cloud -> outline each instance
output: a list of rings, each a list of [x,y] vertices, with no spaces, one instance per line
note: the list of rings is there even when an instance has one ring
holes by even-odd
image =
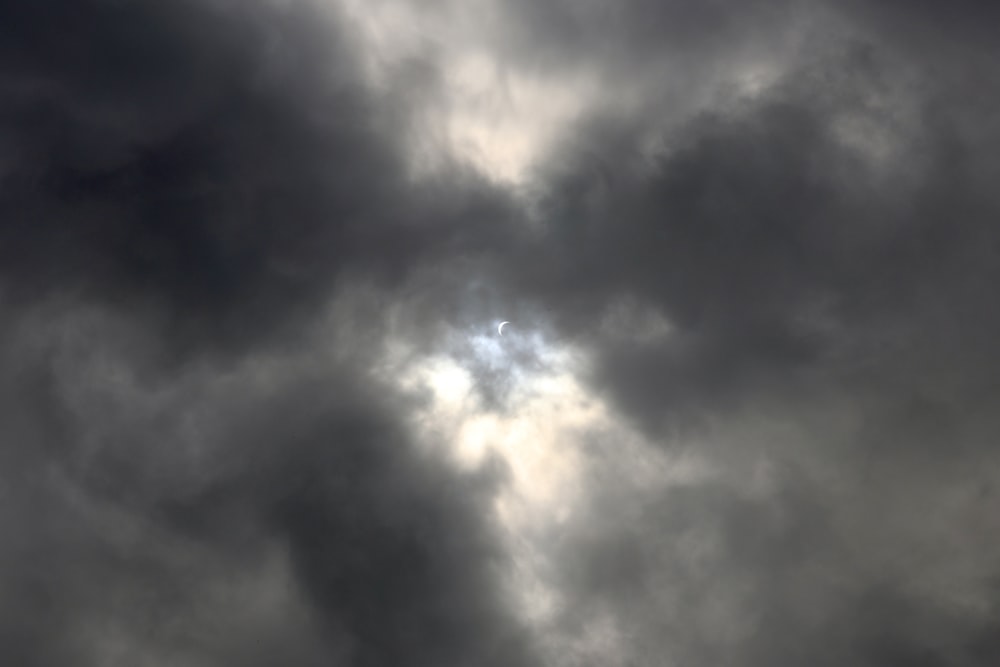
[[[884,23],[851,24],[862,14],[841,15],[836,33],[764,92],[696,112],[685,122],[666,127],[651,159],[636,130],[645,121],[611,114],[580,127],[575,145],[553,153],[537,216],[543,230],[525,245],[509,282],[548,305],[559,330],[587,344],[592,356],[591,384],[664,448],[697,451],[724,476],[714,483],[656,492],[633,490],[625,473],[619,492],[606,491],[607,480],[589,485],[598,500],[580,511],[577,529],[553,558],[559,588],[576,592],[565,619],[566,651],[597,622],[611,638],[590,657],[625,664],[657,664],[658,655],[689,664],[855,663],[860,664],[986,664],[997,622],[992,567],[997,543],[970,538],[995,501],[984,489],[996,469],[986,405],[992,401],[997,315],[990,289],[996,273],[993,226],[998,202],[982,178],[996,169],[988,150],[997,130],[985,113],[998,99],[991,79],[956,74],[968,55],[957,43],[920,42],[934,54],[913,55],[911,35],[883,35]],[[612,313],[624,303],[659,317],[667,326],[662,335],[639,342],[589,325],[595,314]],[[765,491],[745,487],[757,466],[779,465]],[[975,38],[969,15],[939,18]],[[898,18],[923,26],[925,7]],[[918,63],[947,56],[951,60],[923,72]]]
[[[3,661],[20,664],[271,664],[290,661],[299,664],[530,664],[529,639],[509,612],[490,564],[499,548],[485,506],[498,484],[487,475],[459,476],[442,462],[422,457],[403,425],[403,407],[364,364],[386,334],[380,313],[334,309],[334,331],[323,327],[328,304],[351,302],[351,294],[393,287],[422,261],[463,242],[428,243],[438,235],[459,236],[469,214],[499,215],[502,200],[469,180],[438,203],[432,184],[413,190],[389,128],[358,79],[355,61],[324,14],[298,7],[185,4],[162,8],[141,4],[62,3],[36,7],[3,6],[4,42],[3,192],[4,393],[5,529],[18,536],[3,548]]]
[[[451,211],[413,201],[429,196],[410,189],[394,143],[393,129],[375,117],[356,71],[355,57],[340,44],[333,25],[316,12],[259,6],[238,10],[188,4],[169,9],[88,3],[69,10],[6,10],[21,28],[5,47],[18,67],[3,78],[13,100],[6,117],[5,264],[11,295],[26,292],[25,299],[70,285],[79,292],[128,301],[131,307],[148,310],[176,332],[176,340],[217,336],[233,342],[297,322],[296,313],[316,307],[337,277],[351,270],[391,281],[403,274],[436,234],[448,235],[466,208],[501,215],[487,194],[464,187],[446,202]],[[93,25],[93,36],[65,41],[53,16],[71,16]]]
[[[5,664],[688,665],[989,665],[997,655],[996,431],[997,313],[997,83],[993,69],[985,3],[645,2],[219,2],[188,1],[161,7],[146,3],[0,3],[0,441],[0,521],[8,538],[0,549],[0,654]],[[494,335],[500,318],[513,322],[503,340]]]

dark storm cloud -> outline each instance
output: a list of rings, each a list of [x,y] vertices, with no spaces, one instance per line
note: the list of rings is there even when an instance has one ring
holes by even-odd
[[[620,653],[634,664],[732,664],[988,665],[995,659],[1000,620],[995,586],[1000,545],[986,525],[998,509],[995,488],[1000,318],[994,291],[1000,271],[996,153],[1000,91],[994,48],[983,30],[994,10],[980,3],[851,3],[825,8],[815,4],[796,6],[836,20],[798,51],[775,85],[744,99],[733,98],[663,130],[662,147],[651,159],[640,144],[650,113],[595,113],[565,133],[566,141],[549,155],[535,215],[542,231],[524,243],[506,283],[522,298],[540,300],[561,333],[592,353],[591,385],[668,449],[694,450],[722,472],[720,479],[653,492],[607,472],[619,452],[614,442],[592,459],[594,495],[563,534],[551,575],[570,602],[552,632],[579,639],[606,613],[618,621]],[[669,321],[671,332],[637,342],[594,327],[594,321],[626,302]],[[600,20],[583,26],[554,19],[537,24],[540,59],[559,49],[604,64],[578,35],[606,33]],[[682,43],[735,67],[739,51],[720,24],[701,34],[691,6]],[[662,45],[637,37],[627,54],[655,59],[675,48],[667,29]],[[524,9],[525,16],[566,16],[560,5],[540,3]],[[677,81],[666,77],[647,93],[653,104]],[[631,15],[637,25],[656,25],[656,10]],[[776,466],[763,482],[754,481],[758,465]]]
[[[5,361],[5,526],[13,538],[2,549],[5,629],[3,659],[20,664],[107,664],[111,661],[190,659],[215,664],[271,664],[292,659],[297,664],[383,664],[405,660],[420,664],[528,664],[525,639],[506,616],[494,571],[487,565],[499,556],[483,512],[499,480],[484,475],[462,480],[414,452],[389,400],[362,389],[366,381],[350,369],[311,380],[308,371],[269,377],[263,387],[253,383],[253,369],[200,369],[152,382],[134,376],[135,361],[126,356],[128,327],[100,318],[84,348],[69,356],[55,344],[21,343]],[[77,325],[84,317],[69,315],[56,329]]]
[[[3,545],[0,662],[21,665],[162,664],[530,664],[527,638],[507,611],[494,563],[499,549],[486,516],[500,477],[457,478],[437,461],[417,454],[391,389],[374,387],[365,365],[381,334],[378,313],[334,326],[367,328],[336,356],[353,361],[340,370],[319,368],[330,355],[315,334],[324,302],[365,282],[391,287],[435,253],[462,252],[462,230],[506,214],[502,198],[463,174],[441,192],[408,186],[392,122],[397,110],[376,108],[357,77],[357,64],[326,15],[276,4],[63,2],[0,3],[0,281],[4,298],[3,411]]]
[[[800,382],[845,381],[868,368],[901,362],[919,364],[931,346],[944,346],[952,360],[964,364],[966,378],[981,377],[997,324],[989,288],[996,276],[994,218],[999,202],[986,184],[997,165],[992,153],[981,148],[997,140],[996,128],[961,99],[951,99],[952,81],[923,77],[897,86],[893,81],[912,75],[894,52],[883,53],[871,45],[847,43],[826,62],[794,71],[760,98],[706,111],[671,132],[661,153],[647,160],[628,131],[602,129],[620,118],[582,126],[571,150],[552,157],[551,175],[538,215],[544,230],[513,278],[525,292],[550,300],[572,334],[585,339],[589,317],[623,299],[638,299],[676,328],[668,343],[605,349],[607,379],[630,395],[626,405],[659,419],[673,406],[705,404],[712,411],[730,397],[801,388]],[[983,81],[976,104],[998,92],[993,82]]]
[[[236,13],[220,15],[190,2],[166,9],[112,3],[50,4],[25,10],[10,3],[5,10],[5,89],[12,102],[6,106],[5,268],[16,284],[36,289],[73,284],[80,290],[160,302],[222,321],[230,308],[256,308],[257,327],[266,326],[268,309],[289,307],[316,283],[292,273],[336,272],[344,261],[351,220],[363,215],[364,201],[380,192],[375,179],[352,185],[352,175],[386,166],[385,149],[366,133],[349,79],[317,94],[316,61],[341,62],[347,57],[305,30],[305,25],[267,26],[267,21],[288,19]],[[329,118],[314,117],[328,94],[342,98],[325,102]],[[85,26],[71,38],[65,36],[70,24]],[[323,162],[333,154],[344,161],[325,168]],[[272,43],[276,56],[257,48]],[[359,167],[350,172],[341,165],[353,162]]]
[[[405,185],[392,127],[381,123],[355,72],[355,56],[339,44],[328,21],[304,11],[283,12],[261,3],[238,9],[215,9],[197,2],[152,9],[144,3],[99,3],[4,5],[4,130],[3,263],[9,290],[35,297],[43,290],[74,290],[151,311],[181,336],[242,339],[288,325],[302,309],[315,306],[336,277],[351,269],[397,280],[435,236],[445,237],[465,205],[486,220],[498,205],[473,191],[427,207]],[[67,38],[69,25],[86,27]]]
[[[527,665],[539,661],[532,645],[590,646],[594,618],[612,617],[621,638],[602,655],[580,648],[550,655],[555,665],[601,663],[610,655],[635,665],[989,665],[998,657],[997,434],[997,194],[998,87],[986,4],[733,2],[505,3],[492,40],[512,62],[550,74],[592,71],[609,87],[545,158],[528,190],[535,196],[519,225],[513,198],[458,166],[419,181],[406,170],[410,118],[447,93],[433,58],[404,66],[381,98],[365,89],[355,35],[343,40],[327,15],[273,3],[0,2],[0,286],[3,296],[0,510],[6,538],[0,548],[0,662],[19,665],[104,664]],[[567,604],[532,637],[509,614],[500,580],[506,556],[489,520],[492,498],[505,483],[501,468],[461,477],[415,446],[407,427],[412,405],[371,377],[395,307],[418,349],[453,324],[467,328],[498,315],[578,345],[588,355],[589,385],[665,451],[691,451],[710,471],[705,477],[650,487],[633,480],[625,451],[588,433],[581,505],[547,542],[549,581]],[[753,94],[712,98],[705,92],[760,55],[777,62],[773,81]],[[509,379],[460,342],[453,350],[498,397]],[[627,337],[620,309],[669,324],[666,334]],[[528,367],[541,362],[527,342],[511,356]],[[613,98],[627,81],[635,102],[616,109]]]

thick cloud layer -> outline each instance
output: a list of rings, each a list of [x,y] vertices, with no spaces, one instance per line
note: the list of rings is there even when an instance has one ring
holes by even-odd
[[[482,514],[494,484],[488,477],[460,480],[414,451],[392,398],[374,387],[363,363],[375,329],[325,352],[310,335],[325,300],[342,288],[343,277],[393,284],[465,209],[488,215],[497,206],[471,188],[439,206],[429,194],[409,192],[389,127],[383,131],[330,22],[314,12],[276,8],[93,2],[3,5],[3,284],[5,298],[4,525],[2,658],[5,665],[81,664],[523,664],[528,641],[504,609],[490,564],[496,550]],[[309,354],[291,351],[308,338]]]
[[[982,48],[958,42],[957,33],[978,41],[967,15],[929,16],[931,9],[905,7],[893,16],[866,6],[842,17],[846,31],[862,19],[862,37],[790,67],[778,83],[750,99],[706,110],[668,134],[663,149],[647,160],[626,131],[600,134],[579,154],[552,154],[557,178],[542,201],[544,232],[513,277],[524,291],[558,304],[563,328],[593,345],[593,381],[623,412],[670,447],[698,447],[722,469],[722,481],[648,496],[618,492],[594,504],[564,548],[563,584],[594,609],[610,608],[627,655],[639,664],[654,664],[664,655],[682,664],[988,664],[996,655],[995,539],[985,537],[983,519],[996,512],[994,441],[998,319],[992,287],[997,281],[997,198],[986,182],[998,172],[995,159],[997,79],[984,69]],[[670,333],[640,342],[589,326],[595,316],[623,302],[668,322]],[[926,33],[934,21],[956,32],[955,41]],[[613,165],[641,165],[617,175]]]
[[[1000,653],[997,435],[998,212],[999,85],[989,3],[869,2],[480,2],[473,8],[453,2],[89,2],[0,3],[0,461],[0,523],[0,663],[16,665],[893,665],[994,665]],[[507,443],[473,465],[454,463],[491,438]]]

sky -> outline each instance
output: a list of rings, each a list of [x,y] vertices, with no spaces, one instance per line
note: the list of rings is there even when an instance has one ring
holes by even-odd
[[[775,667],[984,667],[1000,663],[1000,352],[1000,226],[1000,50],[995,3],[968,0],[117,0],[0,1],[0,664],[27,667],[266,667]]]

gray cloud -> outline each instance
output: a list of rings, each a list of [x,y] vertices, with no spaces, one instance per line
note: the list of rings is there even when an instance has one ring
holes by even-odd
[[[996,510],[991,488],[997,462],[992,438],[998,318],[991,287],[996,279],[996,197],[984,179],[997,174],[994,160],[996,81],[982,69],[972,8],[936,15],[928,6],[882,9],[858,4],[834,37],[761,95],[703,112],[669,130],[657,155],[648,160],[621,117],[582,127],[577,149],[553,153],[548,188],[540,200],[546,230],[537,243],[527,243],[513,282],[551,305],[562,330],[589,343],[594,357],[592,383],[653,437],[674,448],[693,447],[727,472],[721,482],[662,492],[623,488],[587,507],[559,555],[556,578],[574,601],[563,631],[575,636],[608,610],[618,621],[621,664],[657,664],[663,655],[682,664],[990,664],[997,630],[995,579],[996,540],[976,538],[982,517]],[[588,326],[594,315],[626,299],[659,314],[673,327],[668,335],[641,342],[624,340]],[[746,488],[756,461],[780,465],[765,491]],[[945,37],[930,27],[940,23],[955,32]]]
[[[470,182],[439,204],[431,187],[418,193],[407,184],[393,136],[359,82],[352,54],[339,46],[334,24],[316,12],[259,5],[238,9],[192,2],[170,7],[100,2],[2,7],[3,170],[2,207],[4,327],[4,527],[12,537],[3,548],[2,661],[12,664],[359,664],[529,664],[528,638],[505,607],[490,564],[499,552],[485,508],[499,480],[460,477],[416,452],[390,391],[377,389],[363,363],[382,335],[372,327],[353,337],[352,366],[317,369],[316,359],[329,357],[312,337],[323,304],[359,281],[393,286],[422,258],[448,251],[467,216],[501,214],[503,200]],[[381,326],[361,316],[356,326]]]
[[[5,539],[0,551],[0,659],[6,664],[254,664],[989,665],[998,655],[996,495],[997,257],[997,86],[986,3],[617,3],[503,2],[477,39],[514,73],[539,75],[552,86],[583,72],[602,90],[555,132],[520,190],[490,181],[452,155],[433,173],[413,175],[412,158],[429,112],[448,110],[447,49],[420,51],[375,87],[365,74],[366,43],[345,14],[302,3],[0,3],[0,342],[0,492]],[[578,434],[580,496],[559,527],[519,535],[541,554],[541,580],[563,605],[542,620],[519,619],[504,579],[514,558],[493,503],[515,484],[500,460],[471,473],[455,470],[412,427],[422,405],[385,376],[382,354],[398,342],[415,358],[442,349],[464,365],[483,400],[478,409],[509,419],[520,407],[504,400],[524,370],[546,369],[534,331],[581,351],[580,379],[623,429],[634,426],[645,440],[628,448],[596,429]],[[460,337],[499,318],[518,324],[500,362]],[[650,483],[647,459],[693,456],[707,473]],[[758,86],[742,81],[749,65],[767,71]],[[421,7],[446,16],[447,3]]]

